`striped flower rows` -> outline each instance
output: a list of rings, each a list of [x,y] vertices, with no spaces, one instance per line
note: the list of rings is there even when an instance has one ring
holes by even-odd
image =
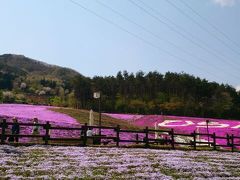
[[[21,147],[0,146],[0,179],[9,178],[16,179],[20,178],[24,179],[28,177],[32,178],[47,179],[52,178],[63,179],[67,178],[72,179],[76,178],[95,179],[177,179],[181,178],[190,179],[200,179],[204,178],[213,179],[239,179],[240,175],[240,166],[239,162],[240,158],[240,153],[225,153],[217,152],[195,151],[173,151],[161,150],[139,149],[108,148],[74,147],[59,147],[43,146]]]

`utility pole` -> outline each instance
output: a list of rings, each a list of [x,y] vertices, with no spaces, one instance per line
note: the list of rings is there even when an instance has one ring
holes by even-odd
[[[98,103],[99,117],[99,121],[98,125],[101,126],[102,122],[101,124],[101,93],[99,90],[98,92],[94,92],[93,97],[96,99],[98,99]],[[101,128],[99,128],[99,135],[101,135]]]

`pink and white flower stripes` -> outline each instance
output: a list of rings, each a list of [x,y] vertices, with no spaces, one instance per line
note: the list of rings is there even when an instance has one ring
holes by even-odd
[[[2,145],[0,148],[0,179],[140,179],[157,179],[161,180],[184,179],[229,179],[238,180],[240,176],[240,166],[239,161],[240,157],[239,153],[208,151],[172,151],[166,150],[115,148],[68,147],[46,146],[17,147]]]

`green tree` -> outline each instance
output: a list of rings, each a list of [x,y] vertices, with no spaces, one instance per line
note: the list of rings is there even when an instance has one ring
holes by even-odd
[[[0,89],[0,103],[3,102],[3,93]]]
[[[141,114],[145,114],[146,112],[147,105],[146,104],[143,100],[138,99],[134,99],[132,100],[131,100],[128,106],[129,110],[130,110],[130,112]]]
[[[3,94],[3,102],[8,103],[13,103],[15,101],[15,97],[13,93],[10,91],[4,91]]]
[[[232,104],[232,99],[229,93],[227,92],[225,92],[217,91],[215,95],[213,96],[211,100],[212,100],[212,105],[211,109],[212,109],[216,117],[220,118],[223,117],[224,112],[225,112],[232,108],[233,102]]]
[[[50,104],[54,106],[61,106],[62,104],[61,98],[57,96],[53,96],[55,97],[51,97],[49,100]]]
[[[68,106],[71,107],[76,107],[77,102],[75,97],[74,92],[72,92],[68,94],[66,98],[67,100],[66,101]]]
[[[77,108],[87,108],[87,106],[89,103],[90,99],[92,99],[91,81],[91,79],[83,77],[84,76],[78,76],[73,80],[74,92],[75,97],[77,100]]]

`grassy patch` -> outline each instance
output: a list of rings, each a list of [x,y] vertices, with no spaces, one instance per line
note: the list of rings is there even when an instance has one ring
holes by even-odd
[[[154,163],[150,165],[154,168],[159,168],[160,167],[160,163]]]
[[[6,161],[6,165],[11,166],[16,165],[16,162],[8,161]]]
[[[2,175],[6,175],[6,170],[7,172],[8,168],[0,166],[0,176]],[[0,179],[1,179],[2,178],[0,178]]]
[[[240,177],[240,173],[239,168],[236,168],[229,165],[224,165],[224,167],[227,171],[228,172],[230,173],[232,177]]]
[[[200,162],[207,163],[208,162],[210,158],[205,156],[197,156],[195,157],[189,157],[194,159],[193,160],[196,162]]]
[[[19,171],[17,170],[16,169],[13,173],[17,176],[30,177],[32,175],[32,171],[30,170],[24,170],[20,169],[22,170],[19,169]]]
[[[93,175],[96,176],[102,175],[106,175],[107,171],[108,173],[109,167],[103,166],[97,166],[99,167],[95,167],[92,171]]]
[[[32,160],[36,160],[36,161],[40,159],[44,159],[42,158],[46,156],[43,150],[39,149],[32,149],[30,152],[28,157],[32,159]]]
[[[178,179],[188,179],[190,180],[194,178],[190,175],[192,174],[186,174],[180,173],[176,170],[174,169],[161,166],[162,167],[157,168],[161,173],[167,175],[167,176],[171,176],[172,178],[177,180]]]
[[[51,108],[50,110],[57,112],[63,113],[68,115],[76,119],[80,123],[82,124],[90,122],[89,121],[89,111],[85,110],[76,109],[66,108]],[[102,114],[102,125],[105,126],[114,126],[121,125],[119,126],[123,129],[141,129],[141,128],[128,123],[128,122],[121,120],[113,118],[110,117]],[[98,123],[98,120],[99,114],[95,112],[94,111],[95,123]]]
[[[46,175],[50,175],[50,171],[48,170],[37,170],[33,171],[34,176],[39,176]]]

